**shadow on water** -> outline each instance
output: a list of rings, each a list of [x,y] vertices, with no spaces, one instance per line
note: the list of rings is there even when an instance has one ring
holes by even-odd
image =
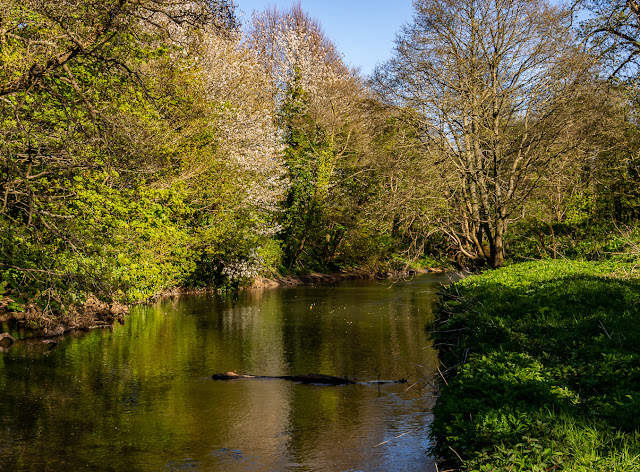
[[[395,284],[355,281],[334,285],[242,292],[226,296],[194,296],[165,300],[152,306],[135,308],[124,326],[61,340],[55,349],[39,354],[18,347],[0,356],[0,471],[114,470],[183,470],[216,471],[314,470],[423,471],[433,466],[427,452],[432,395],[423,389],[407,389],[407,384],[322,387],[274,379],[247,379],[228,382],[214,382],[209,375],[230,370],[261,375],[284,375],[316,373],[366,380],[407,378],[415,381],[433,373],[437,356],[424,327],[433,317],[432,309],[440,283],[448,283],[446,275],[430,275]]]

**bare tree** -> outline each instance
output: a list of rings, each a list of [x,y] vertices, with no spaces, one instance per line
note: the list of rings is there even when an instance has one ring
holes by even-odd
[[[448,221],[439,221],[440,227],[456,244],[460,253],[478,263],[486,262],[495,267],[503,265],[505,252],[504,239],[510,223],[516,218],[523,203],[543,177],[556,156],[564,152],[571,142],[563,137],[580,124],[580,116],[563,111],[579,92],[582,81],[589,80],[589,63],[577,47],[570,25],[570,11],[542,0],[416,0],[414,4],[414,21],[403,28],[397,38],[394,57],[376,72],[374,79],[380,91],[397,103],[416,109],[424,147],[425,165],[438,167],[440,175],[437,191],[451,206]]]
[[[640,5],[637,0],[578,0],[575,5],[590,12],[591,17],[581,23],[583,35],[595,49],[599,50],[609,68],[611,77],[619,77],[628,71],[634,77],[637,72],[638,60],[640,56]]]

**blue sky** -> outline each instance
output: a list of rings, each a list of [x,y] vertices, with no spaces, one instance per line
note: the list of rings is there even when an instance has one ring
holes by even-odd
[[[385,61],[390,56],[394,43],[395,36],[402,25],[410,21],[412,17],[412,0],[396,0],[392,2],[379,0],[301,0],[302,9],[321,22],[324,31],[344,56],[345,63],[351,66],[360,68],[363,74],[370,74],[377,63]],[[240,13],[244,13],[243,22],[249,19],[253,10],[261,11],[267,7],[275,5],[279,8],[288,9],[295,2],[292,0],[233,0]]]

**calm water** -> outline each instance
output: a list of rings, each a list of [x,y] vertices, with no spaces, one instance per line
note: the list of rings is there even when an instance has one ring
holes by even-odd
[[[407,390],[415,380],[432,377],[437,356],[425,331],[439,285],[449,281],[448,276],[433,274],[392,285],[374,282],[351,282],[334,285],[244,292],[228,296],[190,296],[134,309],[124,326],[116,325],[112,331],[97,331],[65,339],[56,346],[21,343],[0,356],[0,471],[56,471],[79,470],[114,471],[424,471],[432,468],[427,430],[433,396],[424,381]],[[327,386],[303,385],[284,380],[247,379],[231,381],[212,381],[209,375],[234,369],[241,373],[268,375],[319,373],[367,380],[409,378],[408,384]]]

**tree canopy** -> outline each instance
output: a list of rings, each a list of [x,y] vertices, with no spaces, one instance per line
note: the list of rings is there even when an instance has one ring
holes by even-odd
[[[415,17],[399,31],[393,56],[368,79],[346,66],[338,49],[300,5],[256,12],[243,26],[235,16],[233,3],[225,0],[7,0],[0,7],[0,289],[23,304],[30,300],[59,307],[92,294],[106,299],[141,300],[176,286],[236,288],[259,276],[353,269],[388,272],[415,265],[501,266],[507,259],[593,253],[580,242],[590,230],[635,223],[640,215],[635,74],[637,9],[634,2],[584,2],[594,15],[577,28],[571,21],[574,9],[540,0],[421,0],[414,2]]]

